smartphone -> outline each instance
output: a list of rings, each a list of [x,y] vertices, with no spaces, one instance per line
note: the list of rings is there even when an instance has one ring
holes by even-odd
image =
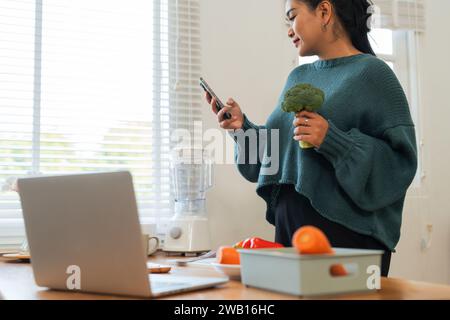
[[[206,92],[213,98],[216,100],[216,107],[217,111],[220,111],[225,106],[216,95],[203,78],[200,78],[200,85],[204,90]],[[228,120],[232,118],[231,114],[227,112],[227,113],[224,114],[224,119]]]

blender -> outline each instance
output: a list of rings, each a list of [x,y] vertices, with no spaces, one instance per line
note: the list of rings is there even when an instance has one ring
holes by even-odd
[[[171,176],[174,205],[174,214],[169,222],[166,237],[164,243],[163,250],[167,252],[182,253],[192,253],[190,254],[205,252],[211,250],[211,243],[209,227],[209,223],[206,210],[206,191],[212,187],[212,159],[207,150],[192,148],[176,148],[171,151],[170,164]]]

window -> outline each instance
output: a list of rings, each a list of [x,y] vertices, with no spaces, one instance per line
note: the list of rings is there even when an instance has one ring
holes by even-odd
[[[156,221],[171,214],[172,207],[168,161],[170,149],[170,132],[175,128],[192,129],[194,121],[201,121],[200,110],[201,90],[192,90],[199,77],[199,0],[135,0],[131,2],[123,0],[0,0],[0,183],[4,184],[17,177],[31,175],[128,170],[132,172],[142,220]],[[0,197],[0,246],[17,245],[23,236],[23,224],[19,199],[14,192],[1,192]]]

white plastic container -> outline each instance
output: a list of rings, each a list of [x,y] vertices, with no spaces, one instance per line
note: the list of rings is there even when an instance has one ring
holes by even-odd
[[[239,249],[241,265],[241,275],[242,283],[249,286],[300,296],[311,296],[329,294],[375,291],[367,285],[368,279],[373,274],[367,272],[374,266],[380,267],[383,251],[375,250],[343,249],[335,248],[335,255],[301,255],[293,248],[282,248],[280,249]],[[331,266],[343,264],[348,274],[344,276],[333,276],[330,271]]]

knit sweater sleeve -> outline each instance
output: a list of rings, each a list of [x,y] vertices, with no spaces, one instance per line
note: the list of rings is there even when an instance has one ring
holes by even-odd
[[[340,130],[333,122],[329,120],[329,130],[322,145],[315,149],[330,161],[335,169],[336,177],[340,185],[353,202],[364,210],[372,212],[393,204],[406,194],[407,190],[414,178],[417,168],[417,156],[415,130],[413,125],[401,125],[386,129],[380,139],[364,134],[357,129],[353,129],[347,132]]]
[[[267,125],[263,126],[259,126],[251,122],[248,118],[246,114],[244,114],[244,122],[241,130],[229,131],[230,136],[235,140],[234,159],[240,174],[247,180],[253,183],[257,183],[261,174],[264,175],[271,175],[269,171],[265,171],[268,164],[261,162],[261,158],[267,147],[270,148],[271,144],[272,134],[271,130]],[[294,85],[296,82],[297,73],[301,72],[303,66],[299,66],[290,72],[283,89],[278,99],[276,110],[278,110],[284,98],[285,92]],[[263,166],[263,171],[260,170]]]
[[[258,126],[254,124],[247,118],[246,114],[244,114],[244,123],[241,130],[229,131],[230,135],[235,141],[234,160],[240,174],[247,180],[253,183],[257,183],[262,165],[259,156],[260,144],[264,143],[260,137],[260,130],[267,129],[263,126]]]
[[[343,125],[339,118],[329,120],[329,129],[321,146],[315,150],[325,156],[333,165],[338,183],[355,204],[364,210],[373,212],[391,205],[404,197],[417,172],[417,148],[414,123],[412,119],[407,99],[400,83],[390,67],[380,59],[372,59],[365,71],[359,95],[365,100],[359,100],[359,105],[353,106],[364,108],[364,115],[357,126]]]

